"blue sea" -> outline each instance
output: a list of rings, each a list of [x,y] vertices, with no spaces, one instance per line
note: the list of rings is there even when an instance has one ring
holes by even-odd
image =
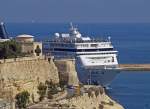
[[[108,36],[110,36],[112,41],[115,48],[115,49],[119,51],[118,56],[119,63],[150,63],[150,24],[142,23],[120,23],[102,24],[104,23],[98,24],[81,24],[81,23],[76,25],[79,29],[82,34],[90,36],[100,38],[98,37],[106,38],[106,40]],[[140,72],[121,72],[112,83],[107,91],[108,94],[114,99],[122,105],[126,109],[150,109],[150,72],[142,72],[138,71]],[[50,23],[52,24],[44,23],[6,23],[6,28],[9,35],[13,37],[20,34],[30,34],[34,36],[35,36],[36,40],[43,40],[43,41],[48,39],[56,32],[64,32],[62,33],[68,32],[69,24],[58,24]]]

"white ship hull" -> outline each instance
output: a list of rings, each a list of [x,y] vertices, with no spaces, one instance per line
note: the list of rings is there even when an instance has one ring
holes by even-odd
[[[78,77],[80,82],[84,84],[93,84],[97,85],[108,86],[120,71],[116,69],[117,70],[112,69],[112,70],[105,69],[101,70],[103,69],[95,70],[93,69],[89,70],[91,69],[85,70],[77,69]],[[97,71],[96,72],[96,73],[93,72]]]
[[[112,68],[107,68],[100,66],[95,67],[95,66],[86,67],[84,66],[83,65],[80,59],[78,57],[76,60],[76,68],[78,75],[79,81],[83,84],[93,84],[97,85],[108,86],[120,71],[120,69],[116,67]]]
[[[97,39],[92,38],[83,36],[78,30],[77,28],[73,27],[72,23],[70,26],[71,26],[69,33],[65,34],[64,33],[60,34],[59,33],[55,33],[52,39],[52,40],[49,41],[46,46],[50,47],[47,50],[56,58],[75,58],[76,62],[76,70],[78,74],[79,81],[84,84],[99,84],[103,86],[109,85],[111,82],[119,72],[118,65],[117,56],[117,52],[119,52],[114,49],[109,36],[107,40]]]

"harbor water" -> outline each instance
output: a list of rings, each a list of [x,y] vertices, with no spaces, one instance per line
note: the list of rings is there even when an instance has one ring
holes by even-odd
[[[101,38],[106,38],[110,35],[112,42],[115,47],[115,49],[119,51],[118,55],[118,59],[119,63],[138,63],[143,64],[150,63],[150,24],[137,23],[131,24],[117,24],[114,23],[110,24],[77,24],[77,25],[79,29],[82,34],[94,37]],[[142,72],[138,71],[140,72],[121,72],[110,85],[108,89],[107,88],[107,92],[111,97],[117,101],[127,109],[150,109],[150,84],[149,86],[150,80],[150,72]],[[34,36],[35,36],[36,40],[47,40],[56,32],[68,32],[68,28],[69,24],[59,24],[37,23],[8,23],[7,22],[6,27],[8,34],[12,37],[21,34],[30,34]]]

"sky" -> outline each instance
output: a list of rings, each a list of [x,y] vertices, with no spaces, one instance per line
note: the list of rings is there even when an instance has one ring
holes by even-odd
[[[43,22],[48,23],[46,22],[54,23],[69,22],[92,23],[146,23],[150,23],[150,0],[0,0],[0,21],[11,22]]]

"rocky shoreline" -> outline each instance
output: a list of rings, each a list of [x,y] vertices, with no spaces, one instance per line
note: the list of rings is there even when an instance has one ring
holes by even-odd
[[[83,87],[87,90],[86,91],[84,90],[85,92],[79,95],[75,94],[72,96],[69,95],[69,93],[65,93],[62,95],[64,98],[59,97],[59,99],[52,99],[50,100],[46,99],[43,101],[28,107],[28,109],[61,109],[59,108],[64,109],[124,109],[121,105],[116,102],[106,95],[105,92],[102,87],[90,86],[85,86]],[[64,96],[65,94],[65,98]]]

